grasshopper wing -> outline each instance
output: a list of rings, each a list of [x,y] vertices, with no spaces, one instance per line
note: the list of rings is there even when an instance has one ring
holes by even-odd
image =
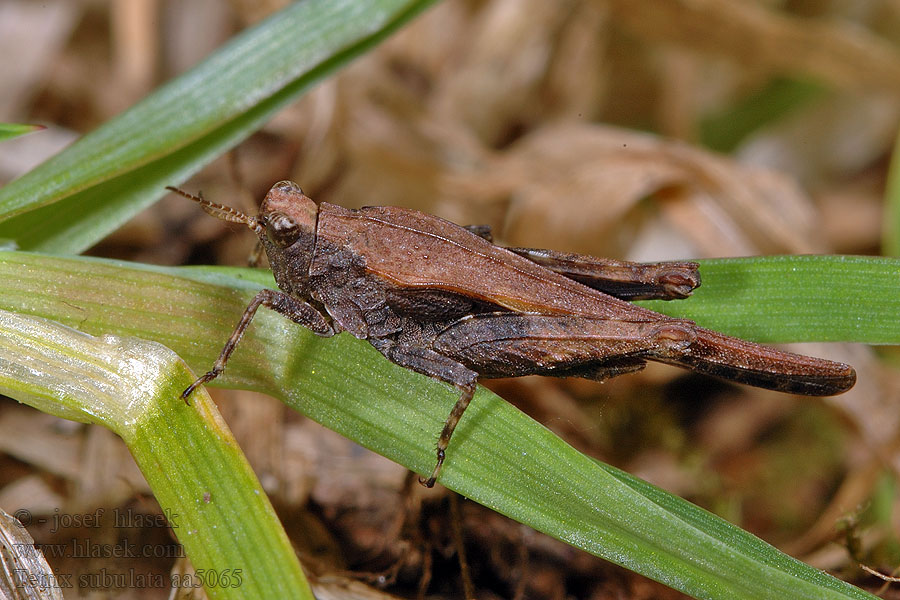
[[[355,258],[362,261],[370,273],[398,287],[444,290],[513,311],[546,314],[569,314],[634,321],[658,322],[671,319],[663,315],[628,303],[588,287],[508,250],[497,246],[461,227],[436,216],[397,207],[368,207],[355,211],[324,203],[320,207],[318,229],[319,243],[349,249]]]
[[[544,267],[599,291],[624,300],[657,299],[669,300],[687,298],[700,284],[699,265],[694,262],[672,262],[638,263],[542,249],[526,248],[507,248],[512,252],[524,257]]]

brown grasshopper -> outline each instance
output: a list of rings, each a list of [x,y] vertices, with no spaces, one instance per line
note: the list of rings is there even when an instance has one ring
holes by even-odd
[[[186,400],[196,387],[217,378],[260,305],[267,307],[325,337],[344,331],[369,342],[392,362],[453,385],[461,392],[438,438],[436,466],[430,476],[419,481],[430,488],[438,476],[452,433],[472,398],[479,377],[510,377],[536,374],[601,380],[642,369],[647,359],[667,363],[738,382],[784,392],[811,395],[835,395],[854,386],[855,369],[845,364],[786,352],[728,336],[632,304],[622,299],[686,297],[699,283],[697,263],[628,263],[545,250],[494,246],[487,227],[464,228],[433,215],[397,207],[368,207],[352,210],[325,203],[317,206],[294,182],[282,181],[271,187],[256,217],[173,188],[167,188],[200,203],[204,210],[217,218],[246,225],[256,233],[267,255],[280,291],[266,289],[255,295],[212,368],[182,393]]]

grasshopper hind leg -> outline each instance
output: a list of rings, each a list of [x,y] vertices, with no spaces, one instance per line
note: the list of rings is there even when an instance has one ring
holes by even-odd
[[[587,379],[602,382],[619,375],[638,372],[644,369],[646,365],[645,359],[637,357],[625,357],[568,368],[558,369],[546,374],[556,377],[571,377]]]

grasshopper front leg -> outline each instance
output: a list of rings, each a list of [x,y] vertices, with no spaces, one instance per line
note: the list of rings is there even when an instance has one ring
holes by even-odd
[[[333,328],[326,320],[314,307],[283,292],[269,289],[264,289],[258,293],[247,307],[236,327],[217,358],[212,369],[193,382],[180,396],[186,401],[196,388],[218,377],[224,370],[228,360],[261,305],[275,311],[297,323],[306,326],[319,336],[328,337],[334,334]]]

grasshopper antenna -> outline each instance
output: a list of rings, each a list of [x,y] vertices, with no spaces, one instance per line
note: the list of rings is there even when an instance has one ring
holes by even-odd
[[[230,222],[244,224],[254,230],[259,229],[261,225],[257,217],[251,217],[236,209],[204,199],[202,193],[195,195],[175,187],[166,185],[166,189],[198,203],[205,212],[217,218]]]

